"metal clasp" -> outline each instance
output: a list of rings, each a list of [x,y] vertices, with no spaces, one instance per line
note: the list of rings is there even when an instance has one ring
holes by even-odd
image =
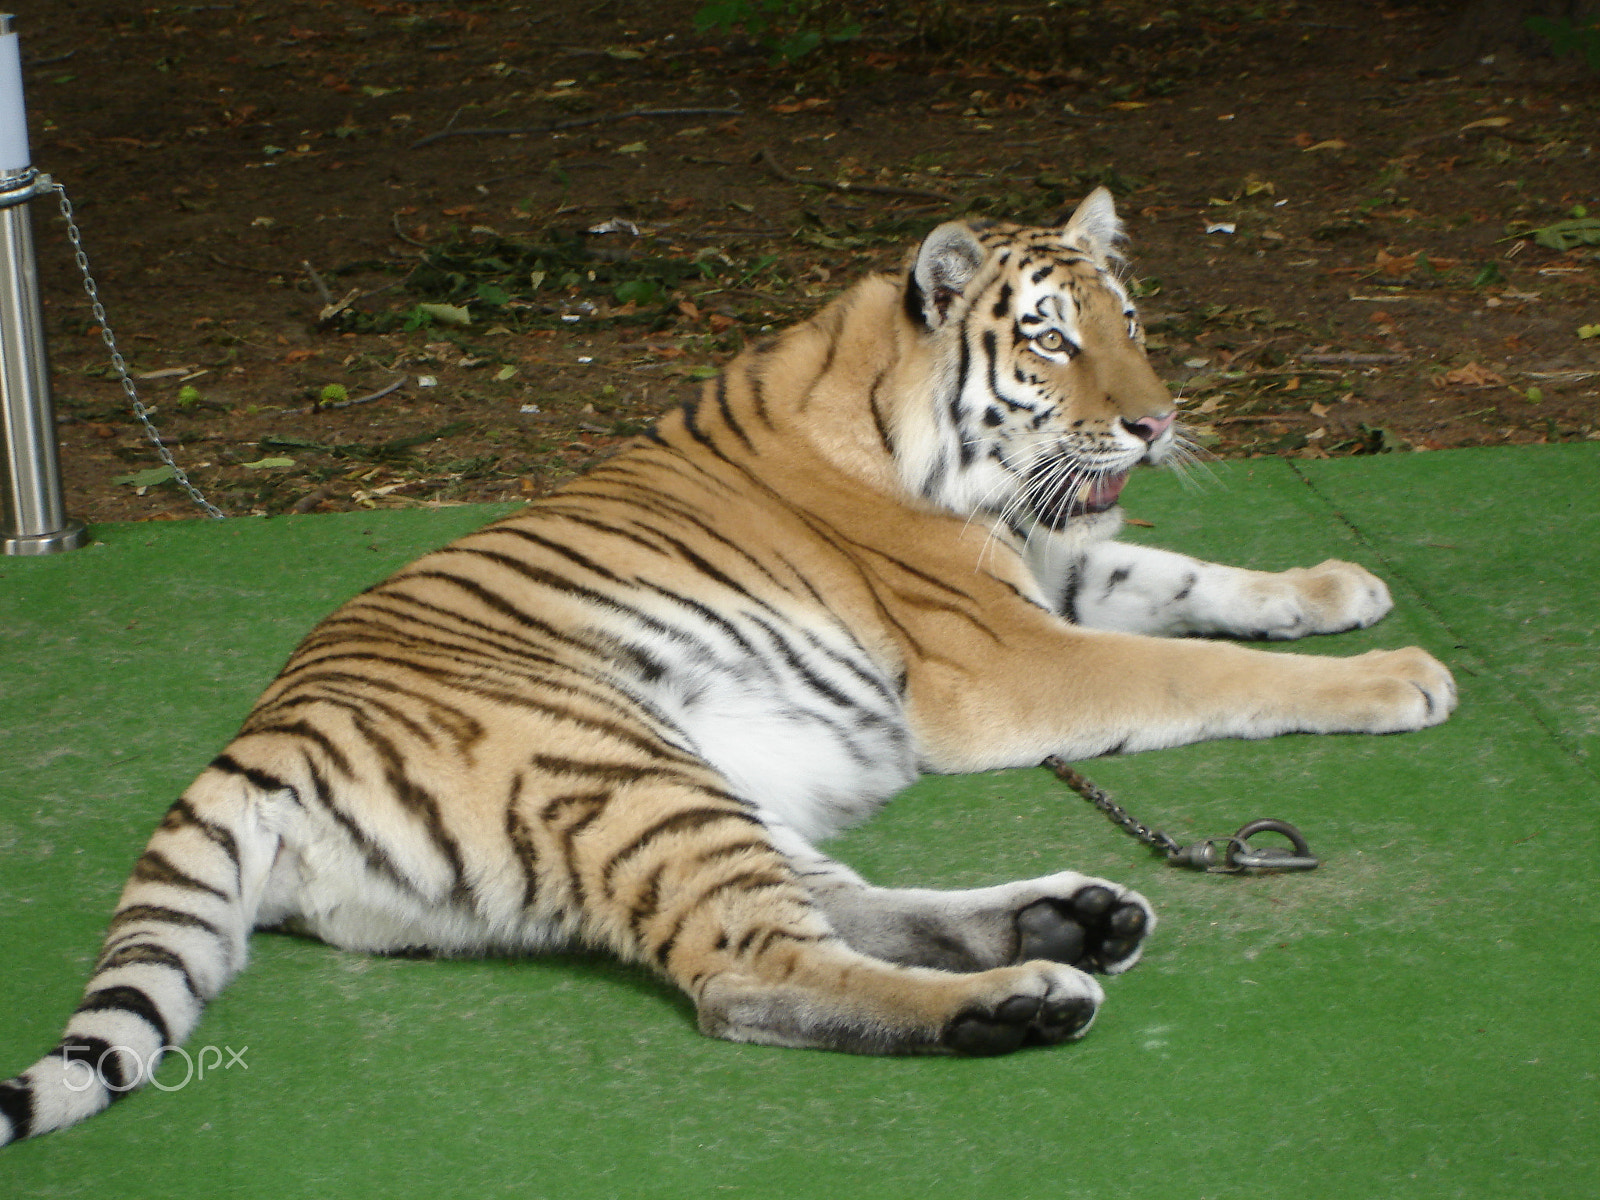
[[[1307,841],[1297,828],[1288,822],[1271,819],[1260,819],[1246,824],[1230,837],[1208,839],[1170,853],[1168,861],[1175,865],[1215,873],[1265,873],[1311,871],[1320,866],[1320,859],[1311,853]],[[1262,832],[1277,832],[1290,840],[1291,848],[1251,845],[1249,839]]]

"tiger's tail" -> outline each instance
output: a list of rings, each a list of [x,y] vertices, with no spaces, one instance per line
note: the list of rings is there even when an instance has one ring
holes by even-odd
[[[77,1124],[150,1080],[164,1052],[184,1043],[206,1006],[245,964],[250,931],[254,927],[280,839],[265,824],[269,788],[224,757],[211,766],[169,810],[135,865],[112,920],[84,996],[55,1049],[19,1075],[0,1083],[0,1145]]]

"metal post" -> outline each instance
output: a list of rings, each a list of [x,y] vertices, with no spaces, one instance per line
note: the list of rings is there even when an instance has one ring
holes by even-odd
[[[31,166],[23,99],[19,40],[12,27],[13,16],[0,13],[0,552],[10,555],[40,555],[78,548],[89,540],[84,525],[65,516],[29,201],[52,188],[52,182]]]

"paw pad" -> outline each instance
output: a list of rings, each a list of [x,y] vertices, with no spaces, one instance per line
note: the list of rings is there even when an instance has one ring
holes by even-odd
[[[1093,884],[1078,891],[1070,899],[1044,898],[1025,907],[1017,913],[1018,961],[1038,959],[1065,963],[1086,971],[1115,973],[1137,950],[1149,924],[1147,911],[1137,903],[1120,900],[1110,888]]]
[[[957,1053],[974,1056],[991,1056],[1013,1052],[1028,1042],[1054,1044],[1071,1039],[1083,1031],[1094,1019],[1096,1005],[1086,997],[1065,995],[1043,998],[1017,994],[988,1010],[976,1009],[966,1011],[952,1020],[944,1032],[943,1043]]]

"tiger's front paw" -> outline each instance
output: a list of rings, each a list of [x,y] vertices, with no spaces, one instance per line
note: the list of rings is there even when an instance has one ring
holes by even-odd
[[[1092,1023],[1105,996],[1097,983],[1089,976],[1073,968],[1047,963],[1033,963],[1020,967],[999,969],[974,978],[976,994],[945,1025],[939,1037],[942,1046],[959,1054],[985,1056],[1009,1053],[1029,1043],[1050,1045],[1081,1038]]]
[[[1388,613],[1394,605],[1385,582],[1357,564],[1331,559],[1309,568],[1293,568],[1271,577],[1282,592],[1262,606],[1260,637],[1277,640],[1340,632],[1370,626]]]
[[[1457,689],[1451,672],[1434,657],[1416,646],[1392,651],[1372,651],[1344,661],[1355,674],[1355,682],[1343,689],[1338,703],[1346,709],[1342,727],[1325,731],[1380,733],[1412,731],[1443,723],[1457,705]]]

